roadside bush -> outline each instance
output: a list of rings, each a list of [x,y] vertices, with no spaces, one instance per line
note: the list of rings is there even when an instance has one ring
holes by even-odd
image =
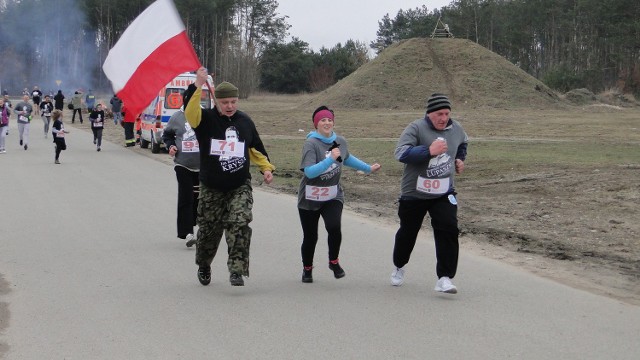
[[[570,89],[585,88],[585,82],[583,78],[579,75],[574,73],[569,69],[565,67],[559,67],[561,68],[556,68],[549,71],[543,75],[542,80],[546,85],[555,90],[563,93],[572,90]]]

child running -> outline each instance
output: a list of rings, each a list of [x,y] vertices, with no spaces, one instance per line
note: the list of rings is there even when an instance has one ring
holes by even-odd
[[[56,109],[52,113],[52,117],[54,121],[52,128],[53,141],[55,145],[55,164],[60,164],[59,158],[60,152],[66,149],[65,135],[69,133],[69,131],[66,131],[62,122],[62,114],[63,114],[61,110]]]
[[[51,116],[51,112],[53,111],[54,107],[52,102],[51,101],[51,97],[48,95],[46,95],[44,101],[40,103],[39,107],[41,111],[41,115],[44,125],[44,135],[46,139],[47,137],[48,131],[49,131]]]
[[[91,128],[93,132],[94,138],[93,143],[97,145],[97,152],[101,151],[102,133],[103,133],[105,114],[102,108],[102,104],[98,103],[91,112],[89,116],[89,119],[91,123]]]

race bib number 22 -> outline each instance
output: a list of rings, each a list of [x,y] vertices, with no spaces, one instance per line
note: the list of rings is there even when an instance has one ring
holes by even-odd
[[[337,197],[338,189],[336,185],[325,187],[306,185],[305,190],[305,197],[307,200],[322,201],[328,201],[333,199]]]

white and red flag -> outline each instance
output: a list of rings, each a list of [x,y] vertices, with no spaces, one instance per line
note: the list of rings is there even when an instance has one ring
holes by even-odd
[[[138,115],[151,102],[161,89],[177,75],[186,71],[194,71],[200,67],[200,62],[186,33],[186,29],[172,0],[157,0],[141,13],[128,27],[114,46],[109,52],[103,66],[104,73],[111,82],[114,91],[127,107],[127,111]]]

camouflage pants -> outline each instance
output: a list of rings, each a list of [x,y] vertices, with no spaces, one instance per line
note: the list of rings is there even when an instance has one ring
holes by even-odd
[[[228,258],[227,265],[230,273],[238,273],[245,276],[249,276],[249,253],[252,230],[248,225],[252,220],[252,211],[253,201],[251,184],[249,179],[245,184],[231,191],[223,192],[210,188],[201,183],[200,188],[199,202],[197,210],[197,218],[198,230],[195,261],[198,266],[210,266],[217,252],[221,239],[224,233],[228,249]]]

